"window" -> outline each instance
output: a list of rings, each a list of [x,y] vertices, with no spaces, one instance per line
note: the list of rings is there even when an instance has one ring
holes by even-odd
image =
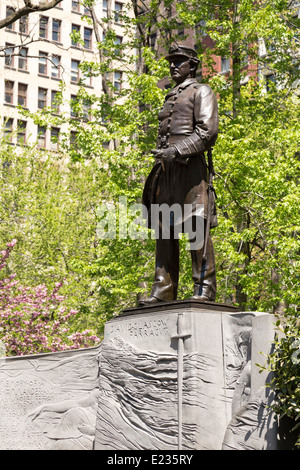
[[[6,18],[8,17],[15,12],[15,9],[13,7],[7,6],[6,9]],[[10,31],[14,30],[14,24],[16,23],[12,23],[6,26],[7,31],[8,30],[12,30]]]
[[[195,30],[197,37],[206,37],[207,35],[207,24],[206,20],[200,20],[196,25]]]
[[[22,106],[26,107],[27,103],[27,88],[28,88],[27,84],[18,83],[18,104]]]
[[[48,54],[45,52],[41,52],[40,50],[39,54],[38,69],[38,73],[42,75],[47,75],[47,58]]]
[[[20,54],[18,60],[18,69],[20,70],[27,71],[27,61],[28,49],[26,48],[21,48],[19,54]]]
[[[84,15],[89,16],[91,16],[91,12],[89,8],[87,8],[84,4]]]
[[[27,122],[23,120],[18,120],[17,123],[17,142],[21,144],[23,143],[24,145],[26,142],[26,132]]]
[[[241,60],[241,67],[247,67],[249,64],[249,55],[245,52]]]
[[[54,19],[53,18],[52,25],[52,40],[56,42],[60,42],[61,36],[61,21]]]
[[[80,82],[79,81],[79,61],[71,59],[71,82],[76,83]]]
[[[13,118],[4,118],[4,137],[10,142],[12,141],[13,123]]]
[[[108,18],[108,2],[107,0],[103,0],[102,5],[102,17],[104,18]]]
[[[184,30],[184,25],[180,24],[178,26],[178,33],[177,31],[178,36],[182,37],[183,35],[184,37],[185,28]]]
[[[80,5],[78,1],[72,0],[72,11],[76,12],[80,12]]]
[[[85,100],[85,98],[82,103],[82,109],[83,115],[85,120],[90,120],[90,117],[91,105],[89,100]]]
[[[120,55],[121,46],[123,41],[123,38],[121,36],[117,36],[115,40],[115,44],[117,45],[117,50],[116,48],[115,53],[116,55]]]
[[[85,86],[92,86],[92,79],[91,72],[91,68],[90,68],[82,74],[81,84]]]
[[[76,143],[77,135],[78,133],[75,131],[71,131],[70,134],[70,144],[74,147],[76,147]]]
[[[24,34],[28,34],[28,17],[29,16],[25,15],[21,17],[19,21],[19,33]]]
[[[82,117],[86,120],[90,120],[91,104],[89,99],[84,99],[79,101],[78,97],[75,95],[71,95],[70,110],[70,116],[74,118],[77,118]]]
[[[51,93],[51,106],[55,114],[58,114],[60,109],[59,108],[59,102],[60,96],[58,91],[52,90]]]
[[[80,26],[73,24],[72,25],[72,34],[75,34],[75,38],[72,38],[72,46],[74,46],[78,47],[79,45],[78,40],[80,33]]]
[[[61,58],[59,56],[55,55],[52,56],[51,65],[51,77],[54,78],[59,78],[60,76],[60,62]]]
[[[264,57],[266,54],[266,44],[264,39],[260,38],[258,40],[258,53],[259,57]]]
[[[14,50],[14,46],[15,45],[6,43],[5,54],[5,66],[8,67],[13,67],[14,65],[14,55],[13,57]]]
[[[266,76],[266,88],[267,92],[272,91],[272,90],[276,84],[276,75],[274,74],[270,74]]]
[[[53,127],[51,129],[51,140],[50,142],[51,150],[55,150],[54,151],[58,150],[59,146],[59,132],[60,132],[59,128]]]
[[[14,82],[12,81],[5,80],[5,95],[4,99],[5,103],[13,105],[13,96],[14,86]]]
[[[84,27],[84,48],[89,49],[93,48],[92,47],[92,29]]]
[[[221,57],[221,72],[225,72],[230,70],[230,59],[225,57]]]
[[[122,20],[122,15],[119,14],[122,12],[122,3],[118,2],[115,2],[115,10],[114,14],[115,20],[116,23],[120,23]]]
[[[47,89],[42,88],[38,88],[38,108],[41,109],[42,109],[47,106]]]
[[[77,117],[78,113],[77,111],[78,103],[77,96],[75,95],[71,95],[70,112],[71,117]]]
[[[49,38],[48,37],[48,18],[43,16],[40,18],[39,25],[39,37],[45,39]]]
[[[120,92],[121,90],[121,84],[122,76],[121,72],[114,72],[114,87],[115,87],[117,92]]]
[[[41,148],[45,148],[46,146],[46,128],[47,127],[38,125],[38,130],[37,128],[38,136],[38,147]]]
[[[157,36],[157,33],[152,33],[150,36],[150,46],[151,48],[155,48]]]

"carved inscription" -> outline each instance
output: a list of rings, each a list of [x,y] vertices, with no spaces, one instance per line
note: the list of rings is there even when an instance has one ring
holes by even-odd
[[[144,337],[159,336],[168,335],[169,333],[168,327],[167,323],[165,319],[156,319],[152,320],[146,320],[138,322],[128,323],[128,330],[130,337]]]
[[[0,424],[0,449],[24,449],[28,448],[35,449],[41,449],[45,447],[46,440],[35,424],[29,422],[26,418],[27,412],[38,404],[49,401],[53,396],[54,391],[52,385],[36,378],[12,378],[0,381],[0,407],[1,411]],[[3,380],[4,374],[1,374]]]
[[[166,318],[150,319],[145,320],[141,320],[125,322],[119,322],[113,325],[111,325],[107,334],[108,336],[126,332],[129,338],[147,338],[163,336],[168,336],[170,335],[168,322]]]
[[[87,350],[34,356],[5,360],[0,360],[0,449],[10,450],[19,449],[79,449],[90,449],[93,444],[97,404],[96,394],[98,385],[98,360],[99,350],[91,348]]]

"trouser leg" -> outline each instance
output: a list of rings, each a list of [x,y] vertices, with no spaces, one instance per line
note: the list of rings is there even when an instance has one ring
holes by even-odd
[[[189,232],[191,250],[192,268],[192,278],[194,282],[194,293],[192,298],[203,298],[203,299],[215,301],[216,295],[216,284],[215,261],[213,245],[211,237],[208,237],[206,253],[206,259],[203,258],[204,252],[204,240],[206,228],[206,221],[201,225],[195,216],[192,221],[193,234],[197,233],[197,241],[200,243],[192,243],[193,236]],[[198,228],[196,231],[197,223],[198,221]]]
[[[203,259],[203,255],[204,247],[200,249],[196,250],[191,250],[192,266],[192,276],[194,283],[194,298],[200,297],[204,297],[211,301],[215,301],[216,295],[216,282],[215,263],[214,250],[212,241],[210,236],[208,239],[207,252],[206,259]]]
[[[151,296],[153,296],[160,300],[167,301],[176,300],[177,296],[178,281],[179,275],[179,240],[172,237],[168,240],[158,239],[156,241],[156,257],[155,276],[155,280],[152,287]]]
[[[179,275],[179,240],[174,237],[174,231],[172,226],[168,238],[169,239],[163,239],[160,231],[156,241],[156,254],[155,277],[154,283],[153,283],[150,297],[141,301],[140,304],[145,305],[154,303],[158,301],[169,301],[176,300],[177,296],[178,281]]]

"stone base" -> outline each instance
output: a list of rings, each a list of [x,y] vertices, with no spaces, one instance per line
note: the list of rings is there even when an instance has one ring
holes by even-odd
[[[265,386],[267,377],[259,372],[256,363],[263,364],[265,359],[261,352],[267,355],[274,337],[273,315],[251,312],[241,312],[227,305],[189,300],[166,303],[148,307],[128,309],[119,316],[106,323],[104,341],[96,348],[20,357],[0,359],[0,449],[53,449],[160,450],[277,449],[276,428],[267,406],[271,399]]]
[[[119,316],[120,317],[137,314],[142,314],[154,312],[160,312],[160,313],[171,310],[178,310],[194,308],[200,311],[205,310],[209,310],[227,312],[237,312],[241,311],[238,308],[228,304],[209,301],[202,301],[191,299],[185,300],[179,300],[167,302],[157,302],[159,303],[144,306],[132,307],[124,310]]]
[[[255,394],[259,393],[258,403],[264,402],[264,377],[260,375],[255,363],[264,363],[264,358],[259,352],[267,352],[274,337],[272,315],[241,311],[227,305],[189,300],[158,304],[140,308],[128,309],[105,325],[105,335],[101,350],[100,381],[100,393],[95,444],[95,449],[158,449],[165,450],[184,449],[213,450],[240,447],[240,441],[246,439],[238,424],[230,422],[234,416]],[[245,444],[245,448],[273,448],[276,440],[276,430],[270,432],[270,425],[255,422],[256,428],[260,427],[259,439],[255,438],[251,445]],[[260,418],[254,415],[254,421]]]

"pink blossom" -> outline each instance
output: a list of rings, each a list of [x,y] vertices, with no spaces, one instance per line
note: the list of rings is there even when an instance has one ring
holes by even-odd
[[[21,286],[15,278],[17,274],[13,274],[0,281],[0,338],[5,344],[7,355],[16,355],[33,354],[43,352],[51,352],[93,346],[99,343],[100,339],[89,330],[81,332],[71,332],[71,325],[69,320],[78,313],[74,308],[67,311],[66,306],[60,305],[66,298],[58,293],[64,281],[57,282],[52,292],[49,292],[45,285],[39,285],[35,287],[29,287]],[[2,258],[0,266],[0,271],[7,264],[3,261],[9,257],[11,248],[16,244],[16,239],[7,244],[8,249],[1,252]]]
[[[11,242],[7,243],[7,247],[14,247],[17,242],[16,238],[15,240],[14,238]]]

